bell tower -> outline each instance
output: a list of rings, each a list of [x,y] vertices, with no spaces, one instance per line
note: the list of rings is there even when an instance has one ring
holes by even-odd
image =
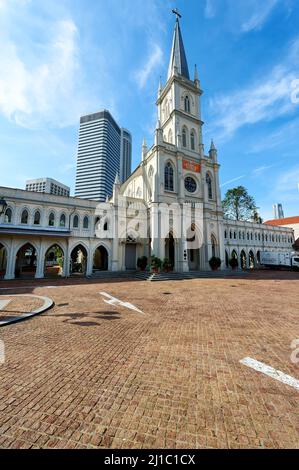
[[[158,116],[163,132],[163,140],[168,143],[172,144],[182,151],[187,151],[191,155],[200,159],[204,157],[203,153],[202,130],[203,123],[201,119],[201,113],[200,98],[203,93],[200,87],[200,83],[196,65],[194,72],[194,80],[190,79],[189,69],[182,37],[179,20],[181,16],[177,10],[173,10],[177,17],[174,30],[173,40],[169,64],[167,80],[164,88],[160,80],[158,92],[157,107],[158,105]]]

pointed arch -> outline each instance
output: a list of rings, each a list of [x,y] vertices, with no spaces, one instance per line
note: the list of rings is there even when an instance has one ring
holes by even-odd
[[[63,274],[64,260],[65,256],[63,248],[57,242],[47,249],[44,260],[44,276],[52,278],[53,277],[59,277]]]
[[[192,128],[190,135],[190,140],[191,150],[195,151],[196,147],[196,131],[193,129]]]
[[[259,265],[261,261],[261,253],[259,249],[257,252],[257,264]]]
[[[165,258],[168,259],[171,266],[171,269],[174,269],[176,261],[175,258],[175,240],[174,233],[171,231],[170,231],[165,239]]]
[[[109,252],[107,248],[107,247],[102,244],[96,248],[94,252],[93,259],[93,271],[108,271],[109,263]]]
[[[185,125],[182,129],[182,146],[185,148],[189,147],[188,146],[188,130],[186,126]]]
[[[207,172],[206,177],[206,181],[208,192],[208,197],[209,199],[213,199],[213,191],[212,182],[212,178],[209,172],[208,174]]]
[[[191,106],[190,105],[190,99],[188,95],[186,95],[184,99],[184,108],[185,112],[190,113]]]
[[[225,250],[225,264],[228,269],[229,266],[229,255],[227,250]]]
[[[54,227],[55,225],[55,214],[52,210],[49,215],[48,221],[48,225],[51,227]]]
[[[83,229],[87,230],[88,228],[89,230],[89,217],[86,215],[83,220]]]
[[[211,236],[212,255],[212,257],[214,257],[218,256],[218,245],[216,237],[213,233]]]
[[[15,260],[15,277],[20,278],[18,277],[34,278],[36,273],[37,259],[37,251],[32,243],[25,243],[18,249]]]
[[[255,267],[255,258],[254,254],[252,250],[250,250],[249,253],[249,267],[250,269],[254,269]]]
[[[168,161],[165,166],[164,173],[164,186],[166,191],[174,191],[174,168],[173,164],[169,161]]]
[[[59,225],[61,228],[65,228],[66,224],[66,217],[64,213],[62,215],[61,213]]]
[[[79,217],[76,213],[73,218],[73,228],[79,228]]]
[[[1,243],[0,244],[0,279],[3,279],[6,273],[7,265],[7,249],[5,245]]]
[[[246,254],[244,250],[242,250],[240,256],[240,265],[243,270],[246,270],[247,268],[247,259]]]
[[[41,219],[41,214],[40,210],[36,210],[34,214],[34,225],[40,225]]]
[[[27,209],[23,209],[21,215],[21,224],[28,224],[29,217],[29,213]]]
[[[79,243],[79,244],[72,248],[71,254],[70,257],[70,271],[71,275],[74,275],[85,276],[87,270],[88,254],[88,250],[83,243]]]
[[[5,212],[4,219],[4,223],[12,223],[12,214],[13,216],[12,209],[9,207],[8,207]]]

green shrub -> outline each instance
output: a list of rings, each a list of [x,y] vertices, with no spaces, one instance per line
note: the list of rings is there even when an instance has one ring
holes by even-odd
[[[216,270],[220,268],[222,263],[220,258],[219,258],[215,256],[214,256],[209,260],[209,264],[212,270]]]

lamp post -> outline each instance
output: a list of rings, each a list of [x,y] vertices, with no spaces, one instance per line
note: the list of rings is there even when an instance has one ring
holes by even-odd
[[[0,215],[4,214],[6,210],[7,206],[7,202],[2,198],[0,196]]]

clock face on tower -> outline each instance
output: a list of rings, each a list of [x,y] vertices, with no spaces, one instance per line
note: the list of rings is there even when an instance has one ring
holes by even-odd
[[[191,177],[186,177],[185,180],[185,189],[190,193],[194,193],[197,189],[197,184],[195,180]]]

